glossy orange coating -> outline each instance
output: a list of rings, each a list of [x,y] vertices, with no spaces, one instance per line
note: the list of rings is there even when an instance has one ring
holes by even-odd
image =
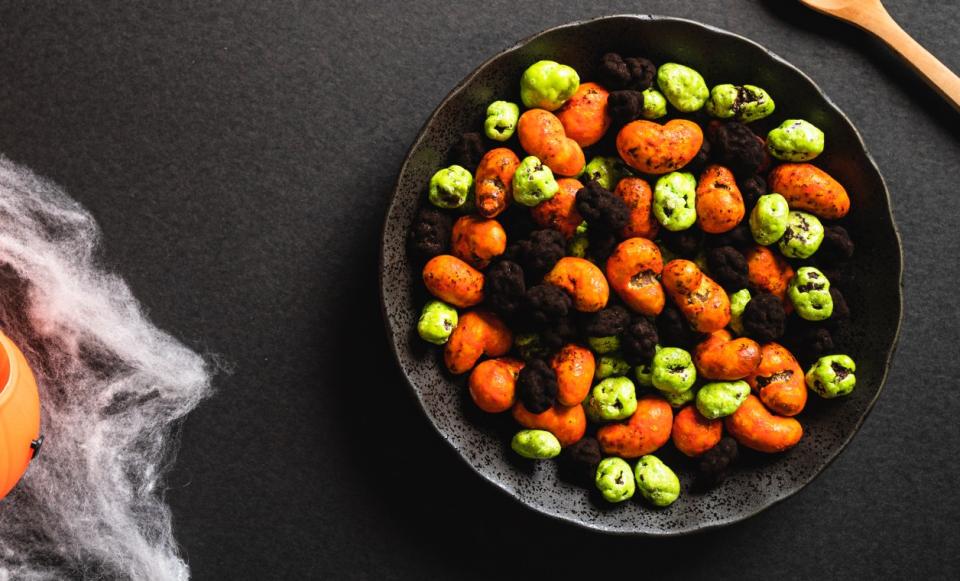
[[[551,198],[531,208],[531,214],[535,222],[543,228],[552,228],[562,233],[566,239],[574,237],[577,227],[584,221],[575,206],[577,192],[583,188],[583,184],[575,178],[563,178],[556,180],[559,188],[556,194]]]
[[[501,147],[490,150],[482,157],[475,174],[475,200],[478,214],[487,218],[492,218],[498,215],[507,208],[512,197],[512,181],[516,170],[520,163],[519,157],[510,149]]]
[[[748,267],[748,279],[751,287],[773,294],[785,302],[786,307],[793,306],[786,300],[786,294],[789,282],[794,275],[792,267],[779,255],[775,253],[767,247],[757,245],[748,249],[745,253]]]
[[[771,413],[767,409],[755,395],[749,395],[737,410],[732,415],[725,417],[724,424],[727,432],[736,439],[739,444],[760,452],[773,453],[784,451],[796,445],[802,437],[803,429],[800,423],[794,418],[778,416]]]
[[[791,210],[803,210],[829,220],[843,218],[850,210],[850,198],[844,187],[825,171],[809,163],[782,163],[769,173],[768,187],[770,191],[779,193],[785,197]]]
[[[789,350],[777,343],[766,343],[761,350],[762,358],[757,368],[745,379],[767,408],[777,414],[784,416],[795,416],[803,410],[807,401],[808,393],[802,368]]]
[[[690,457],[697,457],[717,445],[722,437],[723,427],[723,421],[719,419],[707,419],[692,405],[687,405],[674,416],[671,438],[676,448],[684,454]]]
[[[696,156],[703,144],[703,132],[697,123],[683,119],[674,119],[663,125],[649,120],[636,120],[625,125],[618,134],[616,144],[620,156],[630,166],[644,173],[656,175],[664,174],[682,168]]]
[[[576,310],[583,312],[596,312],[605,307],[609,298],[609,287],[606,279],[600,269],[591,262],[585,259],[574,257],[565,257],[560,259],[545,277],[544,282],[558,287],[564,290],[571,296]]]
[[[493,312],[477,309],[461,314],[457,324],[444,347],[444,361],[449,371],[454,374],[461,374],[471,370],[482,356],[497,357],[505,355],[512,346],[513,336],[509,328]]]
[[[682,259],[676,259],[667,263],[663,268],[661,280],[663,287],[694,329],[702,333],[709,333],[722,329],[728,325],[731,317],[729,299],[723,288],[703,273],[695,263]]]
[[[423,282],[430,293],[437,298],[456,307],[464,308],[476,305],[483,300],[484,277],[482,273],[454,255],[438,255],[427,262],[422,272]]]
[[[0,498],[5,497],[25,473],[34,455],[32,443],[40,437],[40,401],[36,380],[22,352],[6,335],[0,333]]]
[[[573,344],[566,344],[551,359],[550,364],[557,377],[558,390],[557,399],[560,404],[566,406],[578,405],[584,401],[590,391],[595,371],[595,359],[593,353],[589,349]]]
[[[744,201],[733,174],[730,170],[720,165],[710,165],[701,173],[696,192],[696,200],[697,222],[704,232],[715,234],[727,232],[735,227],[743,220],[745,213]]]
[[[708,379],[731,381],[745,378],[756,370],[761,361],[761,348],[759,344],[751,339],[744,337],[733,339],[731,334],[726,328],[713,332],[696,347],[693,359],[698,372],[702,376]]]
[[[577,142],[580,147],[586,148],[600,140],[610,126],[611,120],[607,110],[607,101],[610,93],[601,86],[592,82],[581,83],[572,97],[566,101],[556,114],[564,128],[566,136]]]
[[[453,255],[478,269],[482,269],[489,265],[490,260],[504,253],[507,242],[506,232],[498,221],[474,215],[466,215],[459,218],[455,223],[452,229],[451,244],[451,251]]]
[[[616,186],[614,194],[624,201],[630,210],[630,217],[627,226],[622,229],[620,234],[624,238],[640,237],[654,239],[659,231],[660,225],[652,211],[653,192],[648,182],[641,178],[635,177],[627,177],[621,179]]]
[[[469,393],[477,406],[482,410],[489,413],[497,413],[509,410],[515,402],[516,382],[519,373],[524,365],[523,361],[513,358],[499,358],[484,360],[474,367],[469,377],[468,384]]]
[[[563,448],[580,440],[586,431],[587,419],[583,406],[579,404],[571,406],[555,405],[541,414],[534,414],[526,409],[521,402],[517,401],[512,410],[513,417],[520,425],[528,429],[541,429],[551,432],[558,440]]]
[[[575,176],[580,174],[585,165],[584,153],[576,141],[566,136],[563,126],[557,117],[551,112],[541,109],[529,109],[520,116],[518,124],[517,133],[522,148],[529,154],[537,157],[556,174],[560,176]]]
[[[605,425],[598,429],[597,437],[604,453],[625,458],[636,458],[654,452],[665,444],[670,438],[673,420],[673,412],[671,406],[662,397],[655,395],[648,395],[638,399],[637,410],[626,422]]]
[[[606,265],[606,275],[611,287],[630,309],[647,316],[657,316],[662,310],[665,303],[665,293],[657,277],[663,269],[662,256],[656,244],[649,239],[636,237],[625,240],[618,245],[608,259]]]

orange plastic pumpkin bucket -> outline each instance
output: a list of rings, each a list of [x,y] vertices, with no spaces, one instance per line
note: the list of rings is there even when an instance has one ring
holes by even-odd
[[[40,405],[36,380],[22,352],[7,336],[0,332],[0,499],[6,496],[23,475],[42,441],[39,436],[40,422]]]

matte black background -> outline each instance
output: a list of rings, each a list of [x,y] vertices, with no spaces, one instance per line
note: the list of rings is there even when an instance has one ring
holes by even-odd
[[[167,490],[179,539],[196,578],[442,579],[546,578],[604,567],[609,575],[762,578],[900,576],[956,579],[960,574],[958,451],[960,447],[960,319],[956,291],[960,250],[955,223],[960,217],[958,115],[945,106],[902,65],[862,32],[809,13],[791,1],[521,2],[485,2],[482,9],[432,0],[401,7],[381,2],[235,2],[109,3],[84,8],[65,1],[0,5],[0,152],[65,186],[95,213],[105,232],[104,262],[127,278],[155,321],[198,350],[216,355],[231,370],[217,376],[217,391],[182,426],[182,449]],[[421,417],[386,348],[377,299],[377,246],[381,221],[400,161],[422,123],[451,87],[490,55],[543,28],[576,19],[630,11],[697,18],[755,39],[808,72],[859,126],[890,187],[906,253],[905,319],[899,348],[885,392],[857,438],[825,473],[797,496],[740,525],[680,540],[649,540],[598,536],[536,516],[480,480],[459,461]],[[887,0],[892,15],[952,68],[960,71],[960,5],[949,1]]]

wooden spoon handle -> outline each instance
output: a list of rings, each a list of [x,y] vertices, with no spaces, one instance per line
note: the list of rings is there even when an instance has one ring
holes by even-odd
[[[875,17],[860,23],[862,27],[871,32],[885,42],[905,60],[923,78],[925,82],[935,90],[953,106],[960,113],[960,78],[902,29],[882,7]]]

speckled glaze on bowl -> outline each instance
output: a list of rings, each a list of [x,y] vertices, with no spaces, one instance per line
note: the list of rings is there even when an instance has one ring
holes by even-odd
[[[568,24],[544,31],[487,60],[455,88],[426,122],[401,169],[383,229],[380,270],[381,297],[387,332],[399,364],[428,420],[474,471],[529,508],[558,519],[605,533],[671,536],[727,525],[744,519],[794,494],[822,471],[854,436],[880,393],[898,336],[902,307],[902,250],[890,209],[889,194],[877,168],[849,119],[799,70],[752,41],[717,28],[682,19],[644,15],[624,15]],[[666,509],[652,509],[638,499],[608,507],[590,491],[564,480],[555,462],[525,462],[510,453],[508,443],[512,428],[509,414],[490,416],[477,411],[466,394],[465,377],[454,378],[444,371],[440,355],[417,338],[414,326],[426,296],[407,257],[407,233],[432,173],[444,164],[448,150],[460,134],[481,127],[486,105],[495,98],[517,99],[518,81],[523,70],[534,61],[547,58],[574,66],[588,81],[601,54],[608,51],[645,55],[658,62],[677,61],[698,69],[711,86],[720,82],[751,83],[766,88],[777,102],[776,120],[803,117],[826,131],[828,148],[815,162],[843,183],[852,197],[852,211],[846,222],[859,249],[855,267],[856,282],[845,292],[856,322],[850,350],[857,362],[858,386],[851,396],[827,402],[813,396],[801,417],[806,433],[798,446],[786,454],[766,456],[747,451],[735,472],[719,487],[707,492],[691,491],[692,466],[665,448],[660,456],[678,471],[684,490],[678,501]]]

